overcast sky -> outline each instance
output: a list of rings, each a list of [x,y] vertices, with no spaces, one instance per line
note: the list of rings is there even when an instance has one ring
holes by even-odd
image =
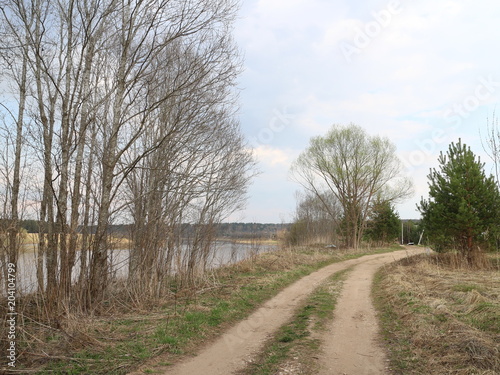
[[[228,221],[259,222],[288,222],[292,221],[296,202],[295,193],[301,187],[289,178],[289,166],[307,146],[311,137],[326,134],[333,124],[354,123],[363,127],[370,134],[388,136],[397,147],[399,156],[405,164],[405,174],[412,176],[415,186],[415,196],[396,207],[402,218],[419,218],[415,206],[422,196],[427,197],[427,176],[429,168],[438,166],[437,160],[440,151],[447,151],[450,141],[457,141],[459,137],[487,162],[481,139],[500,99],[500,5],[497,0],[467,1],[421,1],[273,0],[243,0],[234,36],[245,58],[245,70],[240,79],[242,130],[255,150],[261,174],[253,180],[246,209],[231,216]]]

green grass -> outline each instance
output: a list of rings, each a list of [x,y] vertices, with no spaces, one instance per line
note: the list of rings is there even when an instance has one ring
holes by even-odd
[[[470,312],[463,317],[464,320],[474,327],[482,331],[489,332],[496,334],[500,334],[500,303],[478,302]]]
[[[285,362],[297,362],[301,368],[300,373],[307,373],[314,374],[317,370],[317,364],[311,361],[320,346],[320,338],[314,337],[311,333],[321,331],[332,318],[338,296],[347,273],[351,269],[347,269],[336,273],[329,278],[312,293],[298,310],[291,321],[281,327],[274,337],[269,341],[257,360],[238,374],[243,375],[267,375],[276,374]]]
[[[452,287],[452,290],[458,292],[462,292],[466,293],[475,290],[479,292],[480,292],[484,289],[480,287],[480,286],[472,284],[457,284]]]

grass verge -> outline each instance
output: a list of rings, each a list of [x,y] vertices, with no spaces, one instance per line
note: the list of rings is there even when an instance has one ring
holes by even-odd
[[[81,316],[69,315],[61,318],[61,325],[56,329],[32,321],[27,313],[19,321],[20,339],[18,343],[19,355],[16,370],[26,373],[75,374],[125,374],[141,367],[143,373],[158,373],[165,367],[192,353],[203,343],[213,339],[223,330],[249,314],[261,304],[298,279],[328,264],[358,257],[363,255],[393,251],[401,248],[379,249],[365,252],[339,251],[333,252],[322,247],[303,247],[294,249],[265,253],[234,265],[221,268],[209,273],[191,289],[172,290],[168,299],[148,304],[134,304],[118,295],[110,302],[107,313],[99,316]]]
[[[381,322],[385,343],[389,350],[392,373],[409,375],[416,374],[450,374],[463,375],[476,374],[487,375],[500,374],[500,274],[498,270],[480,271],[454,269],[442,261],[443,258],[436,255],[422,255],[397,262],[379,271],[376,276],[373,290],[375,303]]]
[[[318,359],[318,350],[320,346],[320,332],[324,329],[327,323],[332,319],[337,299],[348,271],[353,267],[337,272],[320,285],[307,299],[290,322],[282,326],[276,334],[267,344],[256,360],[251,363],[247,368],[238,373],[238,375],[268,375],[282,373],[316,374],[319,368]]]

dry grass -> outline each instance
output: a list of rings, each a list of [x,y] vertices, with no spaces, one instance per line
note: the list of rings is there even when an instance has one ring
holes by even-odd
[[[269,239],[257,238],[255,239],[231,239],[230,242],[233,242],[239,244],[247,244],[266,245],[277,245],[281,242],[275,239]],[[223,241],[226,239],[222,239]]]
[[[39,237],[38,233],[22,233],[21,236],[20,251],[21,253],[32,252],[37,252],[38,250]],[[109,238],[109,248],[114,250],[121,249],[127,249],[131,246],[131,241],[127,238],[123,236],[121,237],[113,236]],[[81,240],[82,236],[79,234],[77,237],[77,244],[78,248],[81,248]]]
[[[500,374],[500,273],[498,268],[490,267],[486,270],[473,270],[461,267],[452,256],[423,255],[395,263],[379,273],[375,288],[376,303],[381,314],[384,333],[390,352],[392,369],[395,374],[452,374],[463,375],[476,374],[487,375]]]

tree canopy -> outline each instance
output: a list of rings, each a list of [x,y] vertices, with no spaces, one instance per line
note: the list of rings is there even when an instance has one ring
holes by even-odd
[[[295,179],[309,191],[321,198],[325,192],[331,192],[338,200],[342,208],[342,217],[345,243],[346,247],[358,247],[364,231],[371,204],[375,197],[379,196],[388,202],[395,202],[410,195],[413,186],[409,180],[401,176],[402,165],[396,154],[396,147],[386,138],[378,136],[371,136],[360,126],[351,124],[347,126],[335,125],[326,135],[312,138],[309,146],[299,157],[292,166],[292,173]]]
[[[498,218],[500,214],[500,196],[498,187],[493,176],[486,177],[484,170],[484,164],[460,139],[458,143],[451,143],[446,154],[441,153],[439,160],[440,165],[438,170],[432,169],[429,175],[429,199],[422,199],[418,208],[422,215],[423,225],[430,240],[436,251],[442,251],[457,249],[472,266],[478,259],[481,245],[485,245],[494,238],[498,228]]]

